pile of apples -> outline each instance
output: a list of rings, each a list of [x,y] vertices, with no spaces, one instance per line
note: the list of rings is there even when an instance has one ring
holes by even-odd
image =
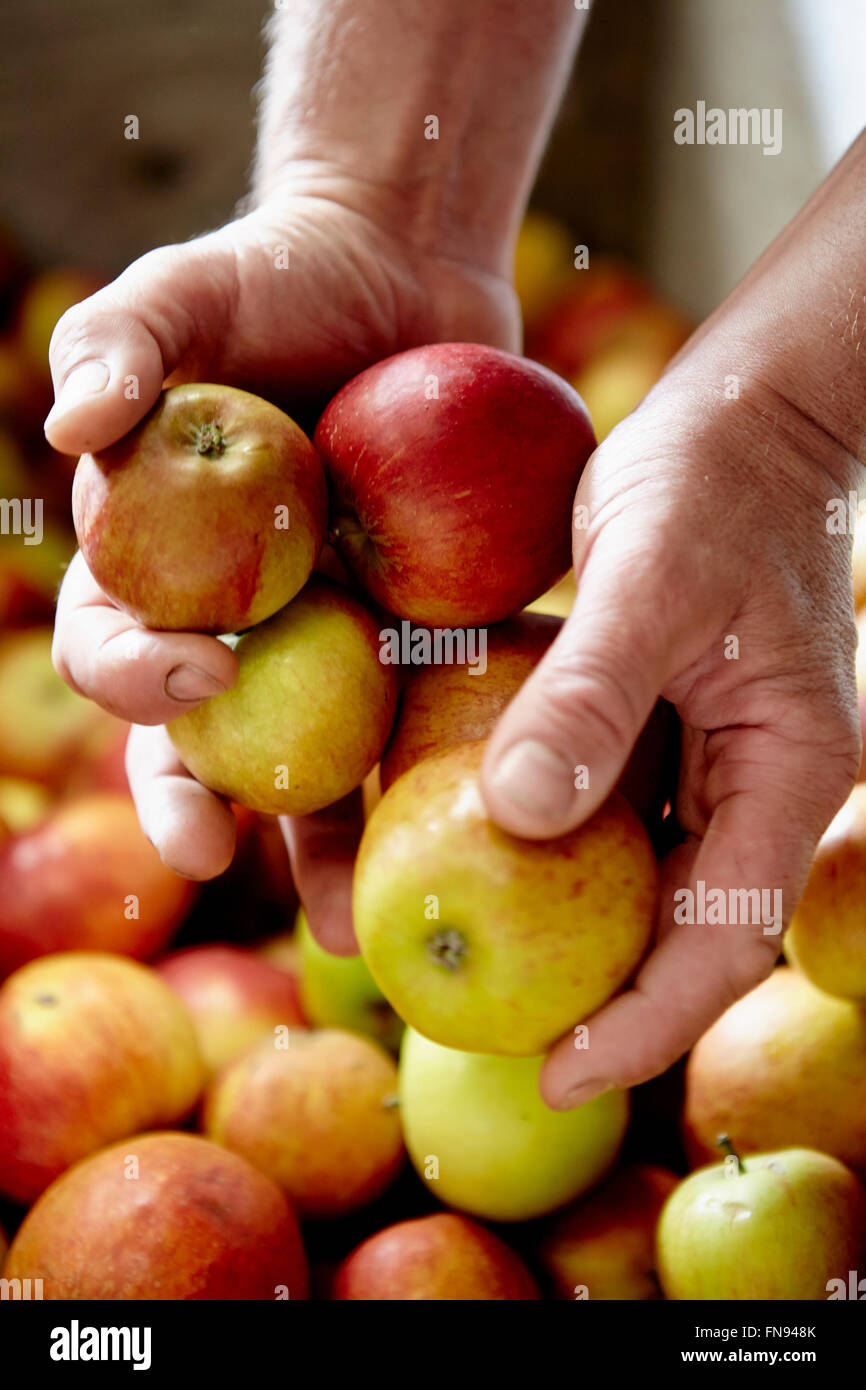
[[[503,709],[557,636],[570,553],[570,502],[595,436],[579,394],[629,359],[659,373],[684,325],[619,269],[579,283],[567,231],[541,218],[524,228],[517,268],[533,361],[470,344],[440,344],[400,353],[351,380],[325,409],[312,439],[270,402],[212,383],[173,387],[124,441],[78,462],[72,492],[77,539],[97,580],[117,604],[156,629],[210,632],[234,648],[238,683],[168,726],[182,763],[235,810],[239,843],[230,869],[204,886],[173,875],[139,830],[122,766],[127,727],[70,692],[51,669],[48,616],[38,604],[7,607],[0,642],[0,1225],[0,1274],[22,1295],[58,1299],[604,1300],[858,1297],[866,1256],[866,784],[860,784],[820,845],[804,899],[786,938],[787,961],[708,1030],[684,1064],[631,1094],[614,1089],[571,1111],[549,1110],[538,1091],[544,1050],[587,1018],[631,978],[653,942],[660,854],[669,843],[679,735],[669,706],[658,703],[612,797],[580,829],[553,842],[520,842],[489,823],[478,784],[485,741]],[[275,816],[315,813],[363,785],[367,821],[354,871],[353,915],[361,956],[331,956],[315,941],[298,898]],[[437,631],[484,628],[487,666],[413,661]],[[596,396],[599,435],[626,409],[626,391]]]

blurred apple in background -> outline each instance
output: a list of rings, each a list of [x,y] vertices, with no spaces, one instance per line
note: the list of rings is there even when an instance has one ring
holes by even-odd
[[[56,266],[41,271],[30,280],[19,301],[15,329],[16,343],[24,361],[49,381],[49,345],[55,326],[62,315],[70,308],[95,293],[106,281],[93,273],[77,267]]]
[[[251,809],[270,814],[304,815],[332,804],[359,786],[380,757],[393,721],[397,687],[392,666],[380,662],[378,627],[366,609],[340,585],[315,575],[302,592],[276,615],[239,638],[235,648],[241,670],[235,686],[168,724],[168,732],[183,763],[201,783]]]
[[[859,783],[826,831],[817,848],[806,887],[784,939],[785,954],[817,987],[834,996],[866,1003],[866,783]]]
[[[866,1195],[856,1177],[842,1163],[822,1152],[801,1148],[749,1156],[739,1166],[735,1158],[697,1171],[680,1183],[668,1200],[659,1220],[657,1240],[658,1272],[666,1298],[674,1300],[827,1300],[829,1281],[837,1277],[848,1283],[849,1271],[861,1269],[866,1249]]]
[[[478,785],[484,742],[455,746],[420,762],[390,787],[365,826],[353,878],[353,919],[360,948],[374,978],[401,1018],[445,1046],[512,1056],[536,1056],[610,997],[635,969],[653,931],[658,876],[655,857],[644,827],[624,798],[615,792],[580,828],[552,841],[522,841],[500,830],[488,819]]]
[[[526,1265],[506,1244],[478,1223],[455,1213],[438,1213],[390,1226],[368,1238],[344,1260],[336,1274],[332,1298],[342,1301],[468,1301],[539,1300],[540,1292]]]
[[[15,1237],[4,1273],[7,1278],[43,1278],[45,1300],[234,1300],[306,1299],[308,1291],[308,1268],[296,1218],[278,1187],[240,1158],[196,1136],[180,1133],[156,1133],[133,1136],[85,1160],[58,1179],[32,1208]]]
[[[340,1030],[292,1031],[283,1047],[279,1038],[266,1039],[228,1068],[212,1084],[205,1097],[202,1121],[207,1136],[244,1157],[278,1183],[302,1217],[336,1217],[369,1203],[389,1186],[404,1164],[404,1150],[396,1101],[397,1075],[394,1060],[371,1040]]]
[[[539,1248],[539,1258],[548,1275],[556,1298],[571,1299],[581,1296],[594,1300],[654,1300],[661,1296],[655,1272],[655,1236],[658,1219],[664,1203],[679,1181],[674,1172],[640,1162],[617,1169],[602,1186],[555,1218]]]
[[[193,947],[173,953],[157,963],[155,970],[185,1004],[192,1019],[206,1072],[210,1078],[265,1036],[272,1040],[275,1027],[304,1027],[306,1022],[299,1000],[297,979],[248,950],[215,944]]]
[[[792,1146],[820,1148],[859,1172],[866,1173],[866,1010],[822,992],[791,967],[779,967],[762,983],[728,1009],[696,1044],[688,1060],[683,1125],[687,1151],[693,1166],[712,1161],[716,1156],[718,1135],[726,1133],[742,1155]]]
[[[300,999],[305,1016],[314,1028],[341,1028],[368,1036],[393,1052],[398,1048],[404,1025],[381,993],[362,957],[339,957],[330,953],[318,944],[309,928],[305,914],[302,909],[298,915],[295,929],[300,979]]]
[[[523,1221],[550,1212],[590,1190],[610,1169],[618,1154],[628,1122],[629,1102],[627,1091],[611,1090],[568,1112],[553,1111],[543,1103],[537,1087],[542,1058],[493,1057],[441,1047],[407,1027],[403,1040],[400,1062],[400,1108],[406,1144],[414,1166],[434,1196],[447,1205],[488,1220]]]
[[[599,351],[607,347],[628,315],[643,311],[653,300],[644,280],[622,261],[609,257],[594,256],[587,267],[574,270],[568,288],[553,301],[547,314],[541,316],[527,335],[526,354],[546,364],[563,376],[570,378],[581,371]]]
[[[327,494],[320,460],[305,433],[276,406],[250,393],[226,386],[192,382],[168,389],[136,428],[108,448],[79,459],[72,492],[73,517],[81,551],[97,583],[114,602],[148,628],[228,634],[257,625],[288,603],[306,583],[323,543],[327,519]]]
[[[92,951],[52,955],[21,968],[0,987],[0,1191],[18,1203],[29,1203],[70,1164],[110,1142],[148,1127],[181,1121],[192,1109],[202,1089],[203,1071],[192,1022],[183,1004],[151,969],[120,957]]]
[[[530,333],[552,307],[568,290],[576,276],[573,239],[567,227],[556,218],[537,210],[530,210],[523,219],[515,248],[513,283],[520,302],[525,332]]]
[[[44,820],[54,800],[52,793],[41,783],[22,778],[0,777],[0,815],[10,831],[17,833],[29,830]],[[0,906],[0,921],[4,911]]]
[[[0,634],[0,774],[29,778],[56,785],[62,782],[87,741],[101,728],[114,728],[115,720],[90,701],[74,693],[54,670],[51,661],[52,630],[46,626]]]
[[[142,832],[130,797],[102,792],[64,801],[32,829],[9,839],[0,850],[0,873],[4,889],[0,905],[0,977],[34,957],[61,950],[104,949],[146,960],[164,949],[187,914],[195,897],[196,886],[168,869]]]
[[[536,363],[486,346],[446,342],[412,349],[375,364],[350,381],[326,407],[313,438],[325,465],[331,499],[330,533],[341,558],[378,603],[394,614],[421,624],[476,625],[501,620],[543,594],[571,564],[571,509],[579,477],[596,441],[583,404],[569,385]]]

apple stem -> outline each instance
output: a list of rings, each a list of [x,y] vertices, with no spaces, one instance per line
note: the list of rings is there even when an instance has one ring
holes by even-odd
[[[717,1138],[717,1144],[727,1156],[732,1157],[736,1160],[737,1170],[738,1175],[745,1172],[745,1166],[742,1159],[735,1149],[732,1141],[727,1134],[720,1134]]]

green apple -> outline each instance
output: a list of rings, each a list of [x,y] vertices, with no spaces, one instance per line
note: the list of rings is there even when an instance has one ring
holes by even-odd
[[[696,1171],[678,1185],[663,1208],[657,1231],[657,1269],[666,1298],[676,1300],[827,1300],[830,1279],[848,1279],[849,1270],[861,1268],[866,1244],[866,1195],[856,1176],[838,1160],[816,1150],[793,1148],[739,1160],[733,1153],[723,1162]]]
[[[168,731],[183,764],[202,784],[248,808],[266,814],[304,815],[326,807],[358,787],[379,759],[393,720],[397,691],[392,667],[379,661],[378,627],[366,609],[345,588],[316,574],[296,598],[273,617],[238,638],[234,648],[240,668],[236,685],[168,724]]]
[[[488,819],[478,783],[485,742],[476,740],[446,749],[416,764],[388,789],[365,826],[353,880],[353,915],[359,945],[374,978],[399,1015],[420,1032],[450,1048],[512,1056],[537,1056],[561,1035],[605,1002],[634,970],[649,943],[654,918],[658,868],[646,831],[625,798],[616,793],[580,828],[553,841],[521,841],[498,828]]]
[[[731,1133],[740,1151],[748,1154],[790,1147],[810,1147],[832,1154],[862,1175],[866,1174],[866,1009],[824,993],[791,967],[779,967],[758,986],[730,1007],[699,1040],[690,1053],[685,1076],[684,1139],[692,1167],[710,1163],[717,1153],[716,1143],[719,1133]]]
[[[295,931],[300,969],[299,994],[305,1016],[315,1028],[342,1028],[371,1037],[391,1050],[398,1049],[404,1026],[387,1002],[372,977],[362,957],[337,957],[319,945],[309,927],[305,913],[302,908],[297,915]]]
[[[866,794],[866,782],[857,785],[826,831],[815,853],[807,885],[784,939],[785,954],[818,988],[838,997],[866,1002]]]
[[[399,1093],[404,1136],[412,1162],[431,1192],[448,1206],[493,1221],[520,1221],[547,1214],[592,1188],[614,1164],[629,1120],[629,1093],[613,1089],[568,1112],[549,1110],[541,1100],[538,1084],[542,1058],[497,1057],[446,1049],[409,1028],[404,1032],[399,1069]]]

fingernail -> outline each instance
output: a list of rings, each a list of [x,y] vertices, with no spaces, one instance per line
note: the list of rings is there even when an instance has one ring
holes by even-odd
[[[175,699],[183,701],[194,701],[214,696],[225,691],[227,687],[219,680],[202,669],[190,663],[183,663],[171,669],[166,678],[164,687],[167,694]]]
[[[565,1110],[570,1110],[587,1103],[603,1093],[614,1089],[614,1084],[606,1079],[591,1079],[581,1083],[565,1094],[556,1109]]]
[[[85,397],[101,393],[107,385],[110,377],[110,369],[105,362],[93,359],[80,363],[72,369],[62,384],[59,395],[45,421],[46,426],[60,418],[82,401]]]
[[[574,770],[563,756],[540,741],[527,739],[513,745],[503,754],[493,775],[493,785],[518,807],[544,818],[554,818],[567,812],[572,804],[574,793]]]

